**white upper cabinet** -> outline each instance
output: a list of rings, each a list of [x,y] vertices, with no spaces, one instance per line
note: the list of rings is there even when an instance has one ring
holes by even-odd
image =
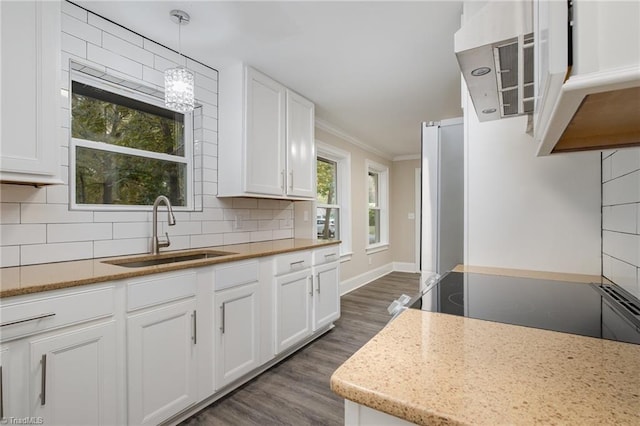
[[[242,64],[220,67],[220,94],[218,161],[218,196],[246,196],[288,199],[313,199],[315,194],[314,104],[267,76]]]
[[[638,101],[640,94],[640,2],[610,2],[574,1],[570,10],[567,3],[549,0],[534,0],[534,9],[536,102],[534,116],[534,137],[538,145],[538,155],[585,150],[597,150],[640,145],[640,121],[638,117]]]
[[[64,183],[59,178],[60,90],[60,63],[61,17],[60,2],[54,1],[21,1],[17,2],[0,2],[1,101],[2,120],[0,142],[2,149],[0,156],[0,182],[40,185]]]

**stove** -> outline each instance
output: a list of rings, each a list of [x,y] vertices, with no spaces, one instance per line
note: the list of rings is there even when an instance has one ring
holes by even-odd
[[[631,295],[618,286],[492,275],[473,273],[450,272],[425,289],[422,294],[410,300],[407,305],[412,308],[510,324],[531,327],[631,343],[640,344],[640,302]]]

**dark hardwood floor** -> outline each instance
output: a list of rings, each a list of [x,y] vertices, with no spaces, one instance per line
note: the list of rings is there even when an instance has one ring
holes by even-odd
[[[251,381],[201,411],[180,425],[344,425],[343,400],[331,391],[329,383],[332,373],[347,359],[386,325],[390,318],[386,307],[401,294],[415,295],[419,288],[419,274],[394,272],[383,277],[342,297],[341,302],[341,317],[335,324],[335,328]]]

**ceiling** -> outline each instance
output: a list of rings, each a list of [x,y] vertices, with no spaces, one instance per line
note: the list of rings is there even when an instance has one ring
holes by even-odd
[[[460,99],[460,75],[453,50],[453,34],[459,27],[462,1],[355,1],[246,2],[196,1],[89,1],[75,1],[83,7],[170,48],[178,49],[177,25],[169,19],[169,10],[182,9],[191,15],[191,22],[182,29],[182,50],[184,54],[215,68],[222,58],[237,58],[256,68],[313,101],[316,106],[316,117],[320,126],[348,135],[350,141],[368,145],[372,150],[390,159],[420,153],[420,123],[461,116]]]

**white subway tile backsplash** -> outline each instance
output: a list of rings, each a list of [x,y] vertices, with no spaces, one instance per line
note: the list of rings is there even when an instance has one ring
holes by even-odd
[[[250,237],[252,242],[266,241],[274,239],[273,238],[273,231],[269,230],[263,230],[261,231],[257,231],[251,232],[251,236]]]
[[[2,246],[0,249],[0,267],[11,267],[20,265],[20,246]]]
[[[194,83],[196,87],[199,87],[215,93],[218,93],[217,72],[211,72],[206,75],[199,72],[195,72],[194,75]],[[215,76],[215,78],[211,77]]]
[[[25,265],[54,262],[92,258],[93,256],[93,242],[75,242],[73,243],[41,244],[35,245],[25,245],[21,246],[21,264]]]
[[[15,224],[20,223],[20,203],[0,203],[0,224]]]
[[[93,243],[94,257],[97,258],[134,254],[147,253],[150,251],[150,238],[133,238],[129,239],[109,240],[96,241]]]
[[[293,217],[293,211],[291,210],[280,210],[282,211],[278,211],[274,216],[274,219],[282,219],[280,220],[288,219],[292,219]]]
[[[612,179],[612,159],[610,155],[602,160],[602,182],[606,182]]]
[[[603,229],[607,230],[628,233],[636,233],[636,220],[638,212],[637,211],[638,204],[624,204],[622,205],[618,205],[603,207]]]
[[[167,59],[161,56],[155,55],[154,58],[154,63],[153,67],[157,70],[161,72],[163,72],[167,69],[176,67],[176,66],[180,65],[184,66],[184,62],[183,61],[177,62]]]
[[[39,203],[46,203],[46,192],[45,188],[37,188],[29,186],[19,185],[0,184],[0,202]]]
[[[35,225],[29,224],[4,224],[0,226],[0,239],[4,245],[16,245],[37,244],[46,243],[46,225],[40,224]]]
[[[199,212],[195,212],[191,213],[190,218],[191,221],[220,221],[224,219],[223,214],[223,210],[218,208],[203,208],[203,211]]]
[[[210,76],[216,79],[218,78],[218,72],[209,67],[191,59],[187,58],[187,67],[191,70],[195,72],[200,73],[206,76]]]
[[[105,66],[113,70],[117,70],[127,76],[131,76],[142,80],[142,64],[132,60],[128,59],[108,50],[102,48],[91,44],[89,44],[87,50],[87,58],[92,61]]]
[[[610,158],[612,159],[612,178],[619,177],[635,171],[640,170],[640,149],[636,148],[617,150]]]
[[[128,211],[130,212],[122,211],[95,211],[94,214],[94,222],[151,222],[151,212],[141,211]]]
[[[175,63],[184,63],[184,58],[177,53],[148,39],[143,39],[143,48],[148,51]]]
[[[258,208],[258,200],[256,199],[244,198],[234,198],[232,204],[233,208],[236,209],[254,209]]]
[[[94,45],[100,46],[102,42],[102,32],[98,29],[67,14],[62,14],[62,32],[69,34],[86,41]]]
[[[637,171],[611,180],[603,184],[603,205],[605,206],[619,204],[640,202],[640,171]]]
[[[108,223],[75,223],[73,224],[51,224],[47,225],[47,242],[50,243],[103,240],[113,238],[112,225]]]
[[[610,275],[605,275],[605,277],[624,288],[626,290],[633,294],[637,294],[637,267],[613,258],[610,260],[611,266]]]
[[[178,235],[194,235],[202,233],[202,222],[195,221],[193,222],[176,220],[176,224],[170,227],[167,222],[163,222],[161,228],[163,233],[167,233],[171,236]]]
[[[640,235],[628,234],[603,230],[603,253],[607,254],[613,257],[633,265],[640,265]]]
[[[67,205],[49,204],[22,204],[21,211],[21,223],[75,223],[92,222],[93,218],[93,212],[87,211],[70,211]]]
[[[196,248],[207,247],[214,246],[223,245],[223,234],[201,234],[199,235],[194,235],[190,236],[191,247]]]
[[[164,86],[164,73],[162,72],[147,66],[143,66],[143,80],[157,86]]]
[[[87,11],[73,4],[66,1],[61,2],[62,11],[63,13],[71,16],[83,22],[87,22],[87,15],[88,15]]]
[[[267,199],[259,199],[258,202],[258,208],[263,209],[275,210],[279,210],[280,208],[280,204],[279,200]]]
[[[69,187],[65,185],[53,185],[46,188],[47,199],[46,197],[47,204],[61,204],[68,205],[69,201]]]
[[[62,50],[66,52],[70,53],[79,57],[86,58],[87,44],[84,40],[65,33],[62,33]]]
[[[154,61],[154,55],[138,46],[108,33],[104,33],[102,47],[119,55],[149,67],[153,67]]]
[[[208,90],[204,88],[200,87],[195,87],[195,98],[200,102],[206,102],[212,105],[218,105],[218,96],[216,92]]]
[[[233,232],[233,221],[203,221],[202,224],[202,234],[215,234],[228,233]]]
[[[251,232],[236,232],[232,233],[227,233],[223,234],[223,245],[250,243],[251,241]]]
[[[113,225],[113,239],[140,238],[146,238],[151,237],[152,233],[152,222],[124,222],[120,223],[116,221]]]
[[[278,230],[274,230],[273,233],[273,239],[286,239],[293,238],[294,234],[292,229],[282,229]]]
[[[117,37],[137,46],[142,47],[143,45],[143,39],[141,36],[134,33],[120,26],[106,20],[98,16],[93,14],[89,14],[88,19],[88,23],[93,26],[98,28],[109,34]]]
[[[278,220],[260,220],[258,229],[261,230],[272,230],[279,229],[280,227],[280,221]]]
[[[251,214],[250,218],[254,220],[267,221],[272,221],[274,214],[273,210],[269,210],[255,209],[256,210],[251,210]]]

